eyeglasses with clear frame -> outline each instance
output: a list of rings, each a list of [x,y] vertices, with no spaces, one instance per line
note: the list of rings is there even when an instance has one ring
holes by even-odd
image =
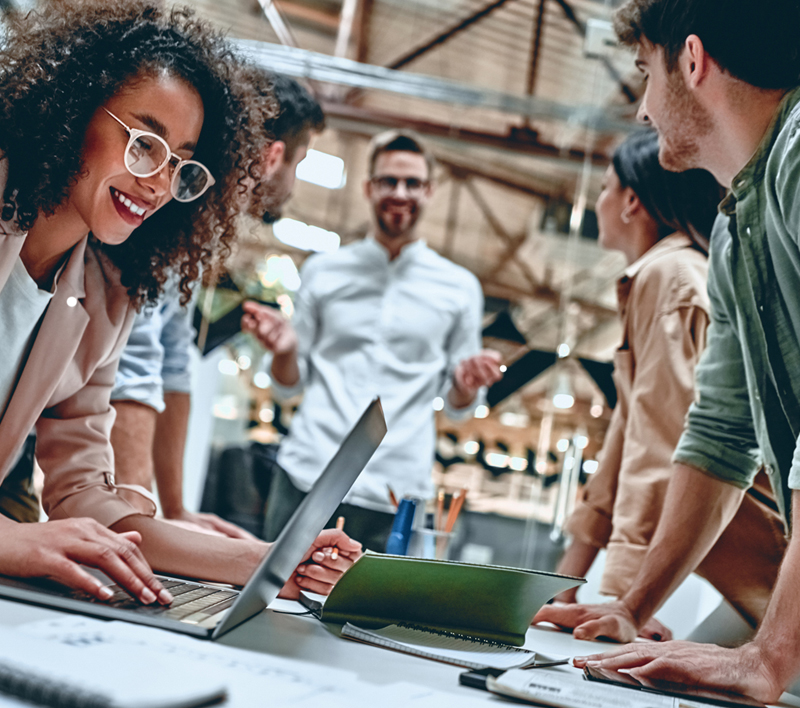
[[[170,193],[178,202],[190,202],[202,196],[216,182],[213,176],[203,164],[194,160],[184,160],[172,152],[166,141],[161,137],[151,132],[130,127],[107,109],[103,108],[106,113],[119,123],[129,136],[124,155],[124,163],[128,171],[136,177],[150,177],[159,173],[167,164],[171,163]]]
[[[406,192],[410,197],[419,197],[430,184],[430,180],[423,180],[414,177],[400,178],[389,175],[379,175],[371,178],[370,181],[376,188],[379,193],[386,195],[393,193],[402,182],[404,184]]]

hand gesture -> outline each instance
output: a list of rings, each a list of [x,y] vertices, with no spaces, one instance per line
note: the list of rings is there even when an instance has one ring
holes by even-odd
[[[296,352],[298,344],[296,333],[288,321],[279,310],[250,301],[246,301],[242,305],[244,312],[241,323],[242,330],[254,334],[265,348],[278,355]]]
[[[326,529],[321,532],[290,579],[283,588],[279,596],[288,599],[296,599],[301,589],[319,594],[328,595],[341,576],[361,555],[361,544],[347,536],[344,532],[337,529]],[[338,549],[338,557],[333,559],[333,548]]]
[[[101,600],[109,600],[113,593],[98,580],[81,568],[81,564],[99,569],[144,604],[151,604],[157,600],[162,604],[169,604],[173,598],[152,573],[138,546],[142,539],[137,532],[115,533],[92,519],[81,518],[27,524],[8,522],[2,524],[3,541],[0,545],[0,572],[6,575],[27,578],[39,577],[48,578],[75,589],[83,591]]]
[[[478,354],[463,360],[456,367],[453,377],[454,387],[461,393],[472,399],[481,386],[490,386],[502,378],[500,367],[501,363],[501,356],[498,352],[491,350],[483,350]]]

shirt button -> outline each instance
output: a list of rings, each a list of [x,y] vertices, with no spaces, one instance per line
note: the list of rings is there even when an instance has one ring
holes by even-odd
[[[74,296],[71,296],[67,298],[66,302],[67,306],[73,308],[77,305],[78,301]]]
[[[746,232],[748,236],[751,236],[751,231],[750,227],[747,227]]]

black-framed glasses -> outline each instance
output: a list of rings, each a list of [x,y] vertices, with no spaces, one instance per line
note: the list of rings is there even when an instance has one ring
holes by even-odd
[[[403,178],[387,175],[379,175],[371,178],[370,181],[381,194],[389,194],[395,191],[402,182],[404,186],[407,194],[412,197],[420,196],[429,185],[430,181],[413,177]]]
[[[200,197],[215,183],[215,179],[204,165],[194,160],[184,160],[172,153],[166,141],[154,133],[129,127],[119,118],[105,108],[103,110],[123,127],[129,136],[124,155],[124,163],[129,172],[137,177],[150,177],[160,172],[167,164],[171,165],[170,191],[173,197],[180,202],[190,202]]]

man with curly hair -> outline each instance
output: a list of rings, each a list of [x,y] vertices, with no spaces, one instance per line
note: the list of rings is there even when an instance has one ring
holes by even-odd
[[[36,456],[44,472],[43,505],[50,521],[24,525],[0,516],[0,573],[13,576],[48,577],[106,600],[112,593],[80,566],[99,567],[141,601],[169,603],[172,598],[151,573],[148,563],[173,574],[243,584],[270,548],[261,542],[211,537],[179,529],[152,517],[156,507],[145,489],[116,483],[109,434],[114,416],[109,400],[118,361],[138,305],[157,300],[170,272],[180,273],[179,291],[188,301],[191,283],[212,258],[212,249],[225,253],[235,233],[235,213],[230,207],[257,156],[246,142],[250,107],[246,91],[236,88],[240,67],[223,38],[184,9],[166,10],[150,2],[131,0],[90,5],[63,3],[9,21],[0,50],[0,329],[0,477],[4,478],[33,426],[37,430]],[[300,587],[327,592],[360,548],[342,534],[322,533],[283,593],[296,597]],[[320,551],[330,545],[340,546],[339,563]]]
[[[707,348],[696,370],[696,394],[673,458],[672,475],[657,530],[634,582],[619,600],[602,605],[545,607],[536,618],[573,628],[577,639],[607,637],[629,642],[665,599],[706,555],[734,514],[761,466],[769,475],[779,510],[790,528],[800,525],[800,170],[800,0],[629,0],[616,14],[616,30],[622,42],[636,49],[636,65],[648,81],[638,116],[658,129],[660,163],[675,172],[697,167],[709,170],[730,191],[722,203],[711,237],[709,281],[711,316]],[[733,649],[689,642],[628,645],[608,654],[574,660],[576,664],[624,670],[641,680],[658,679],[741,692],[768,703],[778,702],[782,692],[800,673],[800,540],[792,534],[764,620],[752,641]]]
[[[173,287],[154,308],[138,313],[128,343],[123,351],[114,389],[111,396],[117,415],[111,437],[114,448],[118,481],[150,488],[155,477],[164,518],[196,524],[202,528],[236,538],[253,538],[248,532],[214,515],[186,511],[183,501],[183,461],[190,409],[190,349],[194,335],[190,306],[180,306],[178,289]],[[277,115],[271,110],[262,122],[267,139],[257,171],[260,175],[260,192],[252,196],[247,208],[270,222],[279,218],[282,207],[291,195],[297,165],[304,159],[313,136],[324,129],[325,119],[321,107],[305,88],[289,77],[267,74],[255,68],[249,78],[254,90],[273,97],[277,107]]]

